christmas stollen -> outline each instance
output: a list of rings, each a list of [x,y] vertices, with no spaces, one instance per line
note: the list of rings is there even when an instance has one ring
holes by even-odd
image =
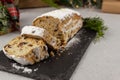
[[[41,15],[37,17],[33,20],[33,26],[40,27],[46,29],[50,34],[58,39],[60,39],[61,43],[59,44],[64,47],[67,43],[69,39],[73,37],[80,29],[82,27],[82,23],[83,23],[81,15],[76,11],[69,9],[65,8],[63,9],[55,10]]]
[[[19,63],[23,65],[33,64],[49,57],[48,48],[52,47],[54,50],[58,50],[62,47],[66,47],[65,46],[70,38],[71,38],[79,31],[82,26],[82,22],[83,23],[81,15],[77,12],[70,9],[65,9],[67,8],[63,9],[62,9],[49,12],[41,15],[34,19],[33,24],[33,26],[26,26],[22,28],[21,35],[13,39],[4,46],[3,49],[4,52],[7,57],[14,60]]]

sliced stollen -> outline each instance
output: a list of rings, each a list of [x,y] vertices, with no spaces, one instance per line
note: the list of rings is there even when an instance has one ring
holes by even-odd
[[[61,46],[65,46],[70,38],[71,38],[79,31],[82,26],[83,23],[82,18],[79,12],[69,9],[65,8],[62,9],[56,10],[55,10],[41,15],[37,17],[33,20],[33,26],[40,27],[46,29],[50,34],[58,39],[60,39],[61,43]]]
[[[13,39],[7,44],[4,46],[3,50],[5,55],[9,58],[14,60],[19,63],[23,65],[33,64],[40,61],[41,60],[42,60],[48,57],[49,55],[47,50],[48,50],[47,46],[46,45],[42,39],[37,39],[25,37],[19,36]]]
[[[47,31],[43,28],[38,27],[34,26],[24,26],[22,29],[21,35],[23,36],[35,38],[40,38],[44,40],[45,42],[46,43],[55,50],[58,50],[61,46],[60,40],[53,36]]]

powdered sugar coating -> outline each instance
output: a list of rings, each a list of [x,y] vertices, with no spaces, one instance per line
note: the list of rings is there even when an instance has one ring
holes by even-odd
[[[43,28],[32,26],[24,26],[22,29],[21,35],[24,34],[36,35],[42,37],[43,37],[44,33],[45,30]]]
[[[65,19],[65,17],[69,17],[74,14],[80,15],[80,13],[71,9],[65,8],[61,8],[63,9],[56,10],[43,14],[40,16],[36,17],[33,21],[40,17],[47,16],[51,16],[55,18],[57,18],[61,20],[61,19]]]

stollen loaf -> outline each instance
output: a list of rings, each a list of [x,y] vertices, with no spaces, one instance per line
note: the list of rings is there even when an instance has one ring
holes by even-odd
[[[61,43],[60,44],[61,46],[65,46],[70,39],[79,31],[82,26],[83,23],[82,18],[79,12],[66,8],[62,8],[64,9],[55,10],[47,13],[41,14],[43,15],[38,16],[34,19],[32,24],[34,25],[32,26],[40,27],[46,29],[50,34],[58,39],[60,39]]]

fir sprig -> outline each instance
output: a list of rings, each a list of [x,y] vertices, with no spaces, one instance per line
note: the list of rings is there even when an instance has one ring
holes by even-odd
[[[84,18],[83,26],[88,29],[96,31],[96,36],[95,40],[98,40],[102,37],[104,37],[105,31],[108,29],[104,24],[103,18],[102,20],[100,17],[91,17],[93,18],[89,17],[88,18]]]
[[[6,33],[8,30],[8,28],[10,24],[9,20],[10,18],[10,16],[8,12],[6,7],[4,5],[0,4],[0,33]]]

